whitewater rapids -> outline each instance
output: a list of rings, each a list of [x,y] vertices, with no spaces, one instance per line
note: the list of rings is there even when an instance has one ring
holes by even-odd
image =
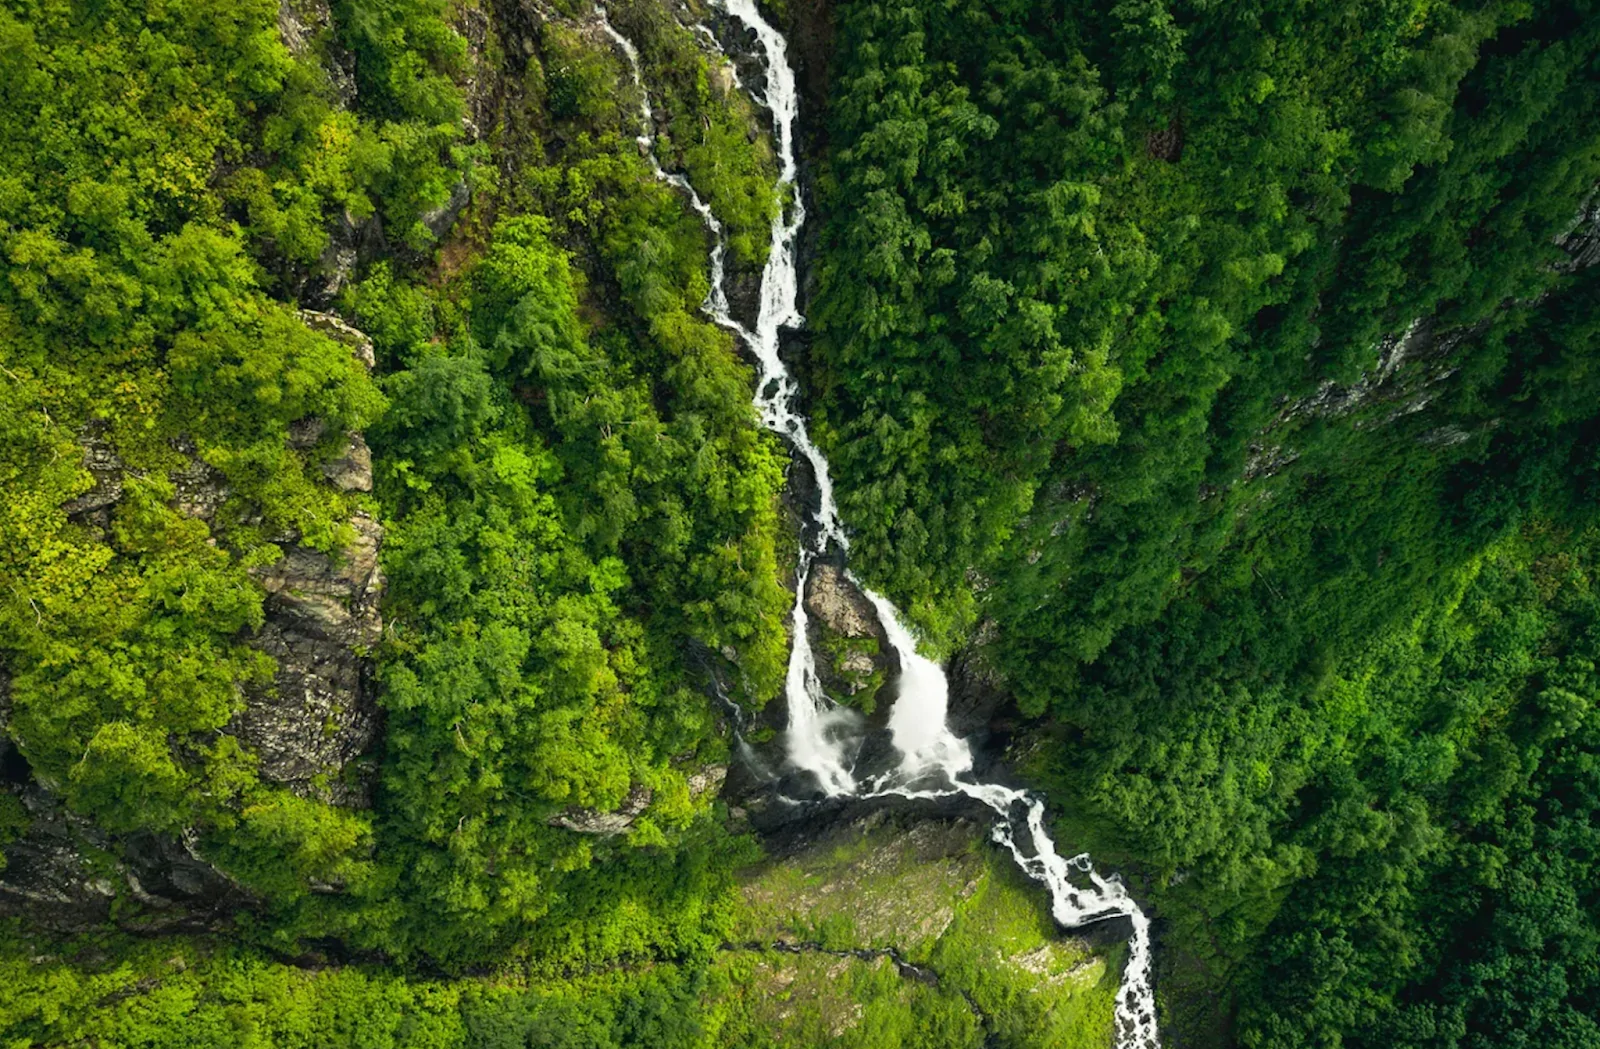
[[[726,13],[754,31],[764,58],[765,92],[754,100],[769,110],[780,167],[776,196],[787,204],[772,221],[770,252],[761,278],[758,314],[753,331],[732,317],[724,289],[726,242],[722,225],[683,174],[664,171],[655,152],[654,119],[636,48],[608,22],[604,8],[597,9],[600,26],[627,58],[642,99],[639,144],[656,177],[683,192],[712,235],[710,292],[703,307],[716,323],[736,334],[759,364],[755,401],[763,425],[785,438],[811,466],[819,496],[798,559],[795,602],[791,614],[793,642],[786,675],[787,760],[812,776],[825,794],[834,797],[974,798],[998,813],[993,839],[1007,847],[1022,870],[1048,888],[1054,920],[1067,929],[1120,914],[1132,922],[1130,948],[1116,1002],[1117,1049],[1160,1049],[1151,977],[1150,922],[1116,875],[1100,876],[1086,854],[1062,858],[1046,828],[1044,801],[1022,790],[971,780],[973,757],[967,742],[951,733],[946,723],[949,685],[942,667],[918,653],[915,641],[892,603],[853,580],[873,606],[901,667],[897,697],[889,715],[889,732],[900,763],[881,775],[860,783],[852,770],[860,739],[860,715],[831,701],[822,689],[809,639],[803,597],[812,566],[832,548],[846,554],[850,543],[839,519],[828,462],[809,436],[805,418],[794,409],[798,386],[779,356],[781,331],[804,324],[797,302],[796,240],[805,219],[803,199],[795,190],[798,173],[794,138],[798,117],[798,92],[784,37],[762,17],[753,0],[714,0]],[[715,35],[698,27],[715,45]]]

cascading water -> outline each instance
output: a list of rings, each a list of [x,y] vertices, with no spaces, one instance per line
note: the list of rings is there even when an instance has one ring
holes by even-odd
[[[793,408],[799,388],[779,355],[781,330],[804,322],[797,305],[796,239],[806,214],[798,191],[794,136],[798,113],[798,92],[783,36],[762,17],[753,0],[717,0],[722,9],[754,32],[765,58],[766,93],[755,100],[770,110],[780,170],[776,189],[783,205],[772,223],[770,252],[762,274],[758,314],[753,331],[732,317],[723,287],[726,249],[723,227],[684,176],[663,170],[654,151],[654,121],[636,50],[598,11],[601,26],[627,57],[643,99],[639,143],[657,178],[681,190],[712,233],[711,291],[703,308],[748,346],[759,364],[755,402],[763,424],[789,441],[811,466],[819,496],[799,554],[787,681],[787,758],[796,768],[811,773],[827,796],[936,798],[967,795],[1000,815],[992,836],[1009,849],[1021,869],[1048,888],[1054,920],[1067,929],[1112,916],[1127,916],[1133,926],[1130,949],[1116,1003],[1116,1036],[1119,1049],[1159,1049],[1159,1038],[1151,983],[1150,923],[1117,876],[1101,876],[1085,854],[1063,859],[1045,828],[1044,802],[1022,790],[966,779],[974,764],[970,747],[947,727],[948,682],[941,667],[917,652],[915,642],[892,603],[853,580],[873,605],[901,667],[897,697],[888,717],[891,741],[900,758],[896,767],[860,783],[851,768],[859,738],[860,716],[835,704],[823,693],[808,635],[804,596],[812,565],[832,547],[848,552],[848,538],[840,522],[827,461],[809,437],[805,419]]]

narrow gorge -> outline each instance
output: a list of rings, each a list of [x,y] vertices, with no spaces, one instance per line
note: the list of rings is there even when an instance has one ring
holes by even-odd
[[[866,798],[888,796],[931,799],[961,795],[981,801],[999,816],[993,838],[1010,850],[1019,866],[1048,889],[1054,919],[1070,930],[1113,915],[1131,918],[1132,940],[1117,1000],[1116,1043],[1119,1049],[1156,1049],[1160,1044],[1151,974],[1150,921],[1116,876],[1100,876],[1086,854],[1062,858],[1045,825],[1045,801],[1022,790],[971,780],[972,755],[966,742],[952,735],[946,724],[948,685],[943,668],[923,656],[892,603],[845,575],[873,604],[900,668],[887,724],[899,763],[869,778],[857,779],[863,727],[853,711],[834,702],[823,690],[807,626],[805,596],[809,572],[819,560],[848,553],[849,537],[838,515],[827,459],[809,437],[805,419],[793,408],[798,386],[782,361],[780,346],[784,331],[804,324],[798,301],[797,239],[806,216],[795,153],[798,95],[783,36],[762,17],[753,0],[722,0],[728,14],[755,31],[764,59],[765,88],[760,101],[771,117],[780,163],[777,197],[788,203],[773,220],[770,250],[762,276],[755,329],[747,329],[731,315],[724,289],[724,228],[683,175],[664,171],[654,152],[654,119],[636,48],[599,13],[602,27],[624,53],[642,97],[640,149],[647,153],[655,176],[684,192],[712,235],[711,291],[703,307],[721,326],[733,331],[758,361],[756,404],[763,424],[783,438],[808,465],[816,487],[817,505],[809,510],[796,572],[785,695],[787,716],[785,757],[811,776],[825,796]]]

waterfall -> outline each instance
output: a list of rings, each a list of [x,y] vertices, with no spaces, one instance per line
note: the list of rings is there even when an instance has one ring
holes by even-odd
[[[811,466],[818,493],[798,558],[795,602],[791,616],[793,636],[785,688],[788,720],[786,743],[788,762],[813,776],[825,795],[841,797],[974,798],[999,815],[992,837],[1008,849],[1021,869],[1048,889],[1054,921],[1066,929],[1113,916],[1127,916],[1133,929],[1123,980],[1116,999],[1116,1039],[1119,1049],[1159,1049],[1159,1036],[1151,982],[1150,922],[1116,875],[1100,876],[1085,853],[1063,859],[1046,829],[1044,801],[1024,791],[969,779],[974,764],[970,747],[947,727],[948,681],[941,667],[917,652],[915,641],[893,604],[851,578],[873,606],[901,668],[898,695],[889,714],[890,739],[900,759],[898,765],[866,782],[858,782],[851,765],[860,734],[860,715],[831,701],[822,690],[808,634],[804,597],[811,567],[832,548],[846,554],[850,543],[838,516],[828,462],[809,437],[806,421],[793,407],[799,388],[779,356],[781,329],[800,326],[796,240],[806,214],[798,189],[795,141],[799,96],[784,37],[762,17],[753,0],[714,0],[725,12],[754,31],[765,58],[766,90],[756,101],[770,111],[780,168],[776,189],[781,206],[772,223],[770,252],[762,274],[758,314],[753,331],[732,317],[724,289],[726,243],[722,226],[683,175],[663,170],[654,151],[654,120],[635,47],[597,11],[603,29],[625,54],[642,97],[640,145],[656,177],[683,192],[712,235],[711,290],[703,307],[716,323],[734,333],[757,359],[756,404],[762,424],[786,439]]]

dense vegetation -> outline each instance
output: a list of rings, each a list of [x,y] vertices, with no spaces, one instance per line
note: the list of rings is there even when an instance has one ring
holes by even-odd
[[[989,620],[988,655],[1055,743],[1034,771],[1060,788],[1072,840],[1141,869],[1167,925],[1169,1022],[1187,1037],[1257,1046],[1594,1044],[1596,962],[1590,588],[1595,498],[1596,273],[1574,267],[1557,244],[1600,179],[1600,14],[1588,3],[1127,3],[1066,9],[910,2],[851,5],[841,11],[829,129],[815,383],[860,568],[915,612],[936,647]]]
[[[479,62],[516,64],[474,101],[493,128],[465,124],[471,55],[442,2],[341,3],[282,32],[278,5],[15,4],[2,7],[5,154],[0,175],[8,279],[0,289],[4,582],[0,645],[10,733],[34,778],[109,832],[183,832],[258,902],[254,937],[292,951],[306,938],[451,967],[528,955],[562,968],[714,945],[732,858],[749,854],[707,818],[711,796],[691,797],[690,775],[727,754],[705,668],[717,664],[739,701],[757,707],[775,692],[785,658],[776,445],[754,425],[748,368],[697,308],[706,294],[706,233],[678,193],[654,180],[633,143],[640,103],[620,51],[571,22],[549,21],[512,60],[492,36]],[[294,542],[340,556],[355,512],[382,520],[387,630],[376,658],[386,722],[376,807],[356,810],[264,780],[230,728],[249,687],[269,685],[274,662],[249,644],[264,619],[260,572]],[[638,41],[673,118],[668,156],[696,177],[726,220],[737,265],[759,264],[774,203],[770,149],[750,129],[750,102],[710,79],[710,61],[670,14],[641,2],[612,14]],[[349,430],[365,430],[376,460],[373,494],[343,494],[320,480]],[[333,306],[372,335],[378,364],[372,377],[341,343],[307,328],[295,305]],[[649,802],[624,839],[597,840],[548,823],[568,809],[611,811],[633,796]],[[118,486],[98,519],[73,501],[103,482],[84,468],[86,442],[113,465]],[[216,479],[221,506],[197,515],[180,486],[198,470]],[[14,838],[29,820],[8,793],[3,834]],[[310,447],[296,436],[311,418],[325,437]],[[450,232],[464,190],[473,201]]]
[[[829,1046],[835,1049],[1090,1049],[1106,1044],[1116,987],[1115,956],[1059,936],[1036,889],[973,823],[910,823],[910,831],[876,819],[838,828],[803,863],[772,863],[749,877],[729,946],[715,954],[554,978],[508,970],[450,980],[376,965],[294,966],[208,938],[40,937],[12,927],[0,939],[0,1045],[81,1044],[157,1047],[270,1046],[291,1049],[353,1045],[373,1049],[710,1049],[722,1046]],[[888,941],[940,979],[937,984],[904,977],[889,959],[871,952]],[[820,950],[795,952],[766,949],[772,941],[821,941]],[[864,949],[866,958],[826,952]]]
[[[743,927],[733,872],[757,853],[706,786],[731,744],[718,692],[753,710],[778,693],[787,655],[782,448],[755,425],[748,364],[702,312],[710,244],[701,221],[638,153],[640,98],[625,59],[578,0],[527,7],[469,0],[0,1],[0,846],[46,831],[110,872],[122,848],[181,841],[250,902],[222,939],[71,937],[0,925],[0,1035],[8,1044],[586,1046],[769,1044],[775,1022],[746,988],[768,962],[718,950]],[[973,641],[1029,721],[1028,775],[1050,790],[1062,837],[1129,871],[1158,914],[1164,1024],[1191,1045],[1595,1046],[1600,1002],[1599,682],[1600,266],[1581,266],[1559,242],[1600,182],[1600,13],[1591,0],[1126,0],[1113,4],[854,0],[833,7],[825,98],[817,97],[808,392],[838,484],[856,571],[910,612],[933,652]],[[268,775],[234,727],[280,669],[261,649],[272,567],[303,548],[344,563],[364,519],[381,523],[384,632],[371,657],[384,730],[344,783],[285,784]],[[758,112],[727,64],[665,4],[624,0],[607,17],[638,46],[662,163],[686,174],[725,225],[736,294],[765,259],[776,166]],[[850,970],[851,1046],[1026,1044],[1051,1024],[969,939],[925,947],[954,983],[935,992],[881,967]],[[341,490],[323,477],[358,430],[372,447],[372,490]],[[333,312],[371,337],[372,369],[304,309]],[[958,921],[1010,936],[1031,921],[1016,903]],[[623,833],[584,835],[571,822],[621,810]],[[111,911],[122,922],[142,905],[122,878]]]
[[[248,756],[221,730],[237,709],[240,683],[270,676],[272,666],[241,642],[262,620],[262,593],[249,571],[282,556],[272,537],[290,535],[325,551],[342,545],[358,502],[321,484],[318,469],[345,431],[372,423],[386,402],[348,348],[309,330],[284,301],[272,264],[317,257],[327,242],[324,212],[385,213],[393,225],[416,221],[445,146],[397,148],[392,140],[450,139],[420,118],[362,124],[330,105],[313,72],[279,44],[269,3],[180,5],[153,12],[120,6],[43,3],[0,7],[5,59],[0,192],[7,280],[0,287],[0,359],[3,387],[0,643],[12,706],[10,732],[40,779],[65,792],[72,806],[112,830],[207,828],[245,849],[300,855],[304,874],[327,875],[343,861],[332,841],[356,842],[369,832],[360,818],[324,810],[258,782]],[[79,437],[95,431],[127,471],[122,496],[105,527],[70,520],[65,504],[93,489]],[[222,477],[228,494],[209,525],[177,507],[175,479],[198,461]],[[327,438],[307,450],[290,447],[289,424],[312,415],[324,419]],[[385,190],[393,179],[410,187],[402,196]]]

